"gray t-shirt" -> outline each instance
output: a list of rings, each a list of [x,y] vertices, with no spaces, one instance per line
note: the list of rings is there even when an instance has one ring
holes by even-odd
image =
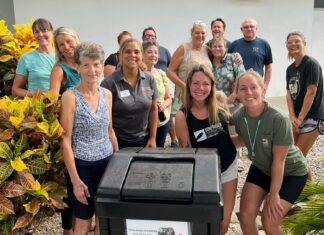
[[[153,100],[157,99],[157,90],[155,81],[152,75],[146,72],[139,70],[139,76],[135,87],[134,88],[128,83],[121,70],[117,70],[102,82],[101,86],[109,89],[112,93],[113,100],[112,107],[112,113],[113,127],[117,138],[125,142],[132,143],[137,143],[142,141],[148,137],[149,133],[149,115]]]
[[[306,161],[302,153],[294,143],[290,120],[287,115],[275,108],[267,104],[264,111],[259,117],[253,118],[249,117],[245,111],[244,107],[240,108],[233,116],[233,119],[237,133],[243,139],[248,150],[250,159],[252,160],[252,164],[254,165],[265,174],[271,176],[271,168],[273,160],[273,153],[272,148],[274,145],[281,146],[290,146],[286,157],[284,175],[287,176],[301,176],[307,174],[307,168]],[[255,142],[254,149],[251,148],[255,137]],[[248,129],[249,127],[250,137],[249,136],[247,127]],[[260,119],[259,128],[258,127],[258,122]],[[254,152],[255,156],[252,156],[252,152]],[[246,125],[245,118],[247,122]]]

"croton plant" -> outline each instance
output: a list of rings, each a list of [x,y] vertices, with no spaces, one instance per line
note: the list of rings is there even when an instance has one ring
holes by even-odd
[[[63,197],[66,197],[66,190],[63,178],[64,170],[64,165],[62,155],[60,151],[60,137],[63,132],[58,120],[59,104],[58,97],[49,92],[43,94],[38,90],[33,97],[26,97],[22,99],[13,99],[6,96],[0,99],[0,228],[1,234],[8,234],[18,232],[43,217],[53,215],[56,209],[62,209],[66,206],[63,201]]]

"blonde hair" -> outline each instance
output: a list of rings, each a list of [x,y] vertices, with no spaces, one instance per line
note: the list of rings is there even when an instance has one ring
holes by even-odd
[[[227,43],[224,37],[220,36],[221,37],[216,37],[212,39],[210,44],[211,46],[211,47],[216,43],[222,43],[227,50]]]
[[[186,113],[191,109],[192,105],[192,97],[190,91],[190,87],[193,75],[197,72],[203,72],[211,81],[211,90],[209,95],[206,99],[206,101],[208,112],[209,123],[212,125],[220,122],[219,113],[222,113],[225,118],[229,120],[230,114],[228,110],[226,103],[226,99],[224,99],[224,94],[221,92],[216,90],[215,83],[215,78],[212,72],[206,65],[202,64],[197,64],[192,67],[189,73],[186,83],[185,91],[184,92],[183,107]]]
[[[76,42],[77,46],[80,42],[80,40],[79,36],[74,29],[67,27],[58,27],[54,32],[54,42],[56,58],[57,62],[62,62],[64,60],[64,56],[63,55],[59,50],[59,48],[56,39],[58,36],[63,34],[68,35],[73,37]]]
[[[140,49],[142,56],[141,60],[139,64],[139,68],[142,70],[146,70],[147,68],[147,67],[143,61],[143,54],[144,54],[142,45],[140,41],[134,38],[130,38],[126,40],[120,45],[119,54],[119,67],[122,67],[122,56],[126,47],[131,43],[134,43],[138,45]]]
[[[256,78],[258,86],[259,85],[263,90],[265,87],[264,81],[260,74],[252,69],[250,69],[245,72],[240,74],[237,79],[236,86],[235,91],[236,89],[236,94],[239,90],[240,82],[242,78],[247,76],[249,75],[255,78]]]

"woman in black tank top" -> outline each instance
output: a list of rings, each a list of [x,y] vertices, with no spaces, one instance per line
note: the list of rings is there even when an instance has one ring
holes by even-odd
[[[235,164],[236,156],[236,149],[230,137],[228,129],[227,121],[229,117],[229,113],[226,107],[226,96],[220,92],[216,91],[215,84],[215,79],[210,69],[204,65],[195,65],[189,74],[186,84],[183,103],[183,107],[176,113],[176,133],[181,147],[191,147],[216,148],[221,160],[221,170],[224,177],[230,171],[236,171],[233,177],[222,183],[222,189],[224,208],[224,217],[221,228],[221,235],[227,232],[235,202],[235,197],[237,185],[237,168]]]

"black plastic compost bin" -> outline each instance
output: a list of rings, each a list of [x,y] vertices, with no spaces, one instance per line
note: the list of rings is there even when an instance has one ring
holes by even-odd
[[[101,235],[123,235],[127,234],[126,221],[130,219],[147,220],[178,221],[188,222],[189,235],[212,235],[219,234],[220,227],[220,223],[223,217],[223,208],[220,193],[221,188],[220,179],[220,164],[216,149],[190,149],[172,148],[168,149],[158,148],[154,149],[150,148],[126,148],[114,154],[104,174],[99,186],[96,201],[96,214],[99,218],[100,228]],[[168,227],[160,229],[167,231]],[[159,232],[158,235],[166,232]]]

